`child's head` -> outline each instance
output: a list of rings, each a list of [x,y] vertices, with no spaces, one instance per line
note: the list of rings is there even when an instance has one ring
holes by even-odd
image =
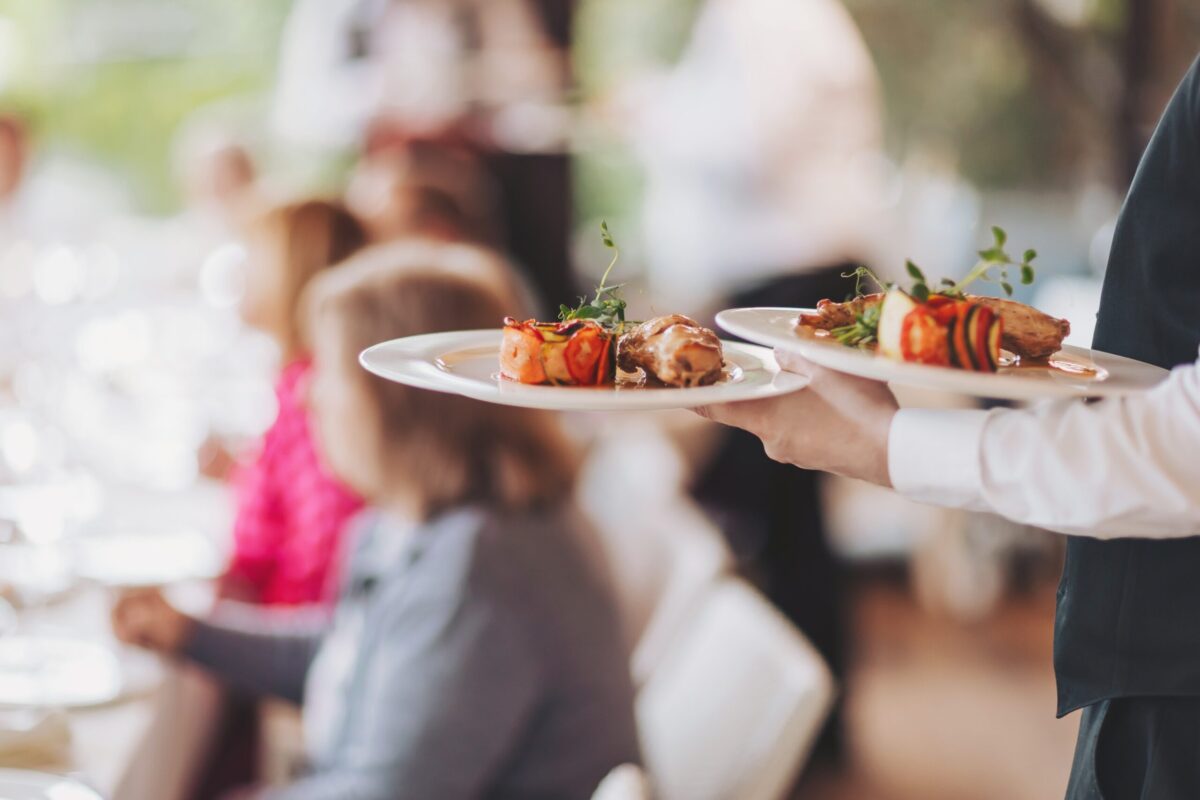
[[[309,200],[278,206],[268,211],[255,221],[248,234],[249,264],[245,293],[240,307],[241,315],[247,323],[267,332],[275,338],[286,358],[295,358],[301,351],[299,299],[306,285],[317,273],[344,260],[364,245],[367,237],[357,220],[339,205],[321,200]]]
[[[341,479],[374,503],[405,502],[422,518],[471,502],[512,510],[564,501],[573,487],[574,459],[553,419],[545,413],[495,405],[399,385],[368,374],[356,361],[361,350],[385,340],[426,333],[465,329],[498,328],[503,316],[521,312],[506,265],[486,251],[470,246],[422,243],[365,254],[314,282],[306,308],[316,372],[310,398],[316,428],[326,460]]]

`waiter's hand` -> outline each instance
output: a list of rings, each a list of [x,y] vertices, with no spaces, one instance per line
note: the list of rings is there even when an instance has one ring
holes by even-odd
[[[811,382],[805,389],[774,398],[710,406],[696,409],[700,415],[720,423],[744,429],[762,439],[767,456],[775,460],[804,468],[820,470],[889,486],[887,447],[889,428],[898,407],[895,398],[885,383],[850,376],[817,366],[797,355],[777,350],[774,355],[782,369],[811,377]]]
[[[194,623],[190,617],[177,610],[166,600],[157,588],[125,590],[117,599],[112,610],[112,623],[115,636],[121,641],[165,654],[173,654],[181,648],[190,636]]]

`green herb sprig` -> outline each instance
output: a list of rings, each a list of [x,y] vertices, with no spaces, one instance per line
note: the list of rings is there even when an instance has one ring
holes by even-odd
[[[833,328],[829,333],[843,345],[861,347],[876,343],[882,304],[876,304],[856,315],[855,322],[849,325]]]
[[[620,255],[619,249],[615,244],[605,220],[600,225],[601,238],[604,246],[613,251],[612,259],[602,276],[594,296],[590,302],[581,297],[577,307],[571,308],[564,304],[559,307],[559,319],[563,322],[578,320],[595,320],[608,327],[621,327],[625,321],[626,301],[618,297],[616,293],[625,284],[608,285],[607,280]]]
[[[919,302],[926,302],[931,294],[938,294],[960,298],[964,296],[966,287],[978,280],[998,284],[1007,296],[1011,297],[1014,289],[1009,276],[1009,268],[1018,268],[1020,284],[1031,285],[1036,277],[1032,262],[1038,254],[1032,249],[1026,250],[1020,260],[1013,259],[1004,248],[1007,240],[1007,233],[999,226],[992,226],[994,245],[978,252],[979,260],[963,279],[957,282],[944,277],[935,289],[931,289],[928,280],[922,270],[911,260],[906,261],[906,271],[913,281],[909,294]]]
[[[861,265],[851,272],[840,274],[844,278],[854,278],[856,282],[853,296],[862,296],[864,279],[868,279],[875,284],[880,292],[886,293],[893,285],[884,282],[879,279],[869,267]]]
[[[993,246],[978,252],[979,261],[960,282],[945,277],[933,288],[920,267],[911,260],[906,260],[905,269],[912,282],[907,293],[918,303],[926,303],[932,295],[942,295],[962,299],[965,295],[965,287],[978,280],[998,284],[1007,296],[1012,296],[1014,289],[1009,277],[1010,267],[1019,270],[1020,284],[1027,285],[1034,283],[1035,272],[1032,262],[1038,254],[1032,249],[1026,250],[1019,261],[1013,258],[1005,250],[1008,235],[1001,227],[992,226]],[[854,323],[833,329],[829,332],[842,344],[853,346],[865,346],[876,342],[881,304],[877,304],[856,315]],[[856,278],[855,296],[862,296],[864,279],[872,281],[882,293],[889,291],[894,285],[883,282],[867,266],[860,266],[850,273],[844,273],[841,277]]]
[[[998,284],[1007,296],[1011,297],[1014,290],[1009,277],[1009,268],[1017,268],[1019,272],[1019,280],[1022,285],[1031,285],[1037,276],[1031,262],[1036,258],[1037,252],[1031,248],[1025,251],[1019,261],[1013,258],[1004,250],[1008,234],[1002,229],[993,225],[992,230],[994,242],[992,247],[978,252],[979,261],[963,279],[952,285],[942,293],[961,296],[967,286],[977,280],[981,280]],[[999,274],[996,278],[992,274],[993,269]]]

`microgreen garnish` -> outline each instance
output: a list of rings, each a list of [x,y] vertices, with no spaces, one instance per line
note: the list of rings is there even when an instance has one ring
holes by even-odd
[[[1009,277],[1009,267],[1018,267],[1020,283],[1024,285],[1032,284],[1035,278],[1035,271],[1031,263],[1038,256],[1035,250],[1029,249],[1024,252],[1020,260],[1013,259],[1004,248],[1008,237],[1003,229],[993,226],[992,231],[994,243],[992,247],[978,252],[979,261],[966,276],[943,293],[961,296],[965,287],[978,279],[998,284],[1008,297],[1013,294],[1013,287]],[[993,268],[998,274],[997,278],[991,275]]]
[[[924,271],[911,260],[906,260],[905,269],[912,283],[907,293],[918,303],[927,303],[931,296],[938,295],[960,299],[965,297],[964,288],[978,280],[995,283],[1009,296],[1014,292],[1009,276],[1009,268],[1018,268],[1020,282],[1026,286],[1034,282],[1035,272],[1031,263],[1038,254],[1032,249],[1026,250],[1019,261],[1013,258],[1004,250],[1008,237],[1003,229],[993,226],[993,246],[978,252],[979,261],[961,281],[944,278],[932,289]],[[853,346],[867,346],[877,341],[881,304],[876,304],[857,314],[854,323],[832,329],[830,334],[842,344]],[[862,296],[864,278],[874,282],[881,292],[888,292],[894,286],[881,281],[868,267],[860,266],[851,272],[845,273],[841,277],[856,279],[855,296]]]
[[[626,302],[615,294],[625,284],[607,285],[607,280],[612,269],[619,259],[620,253],[610,234],[606,221],[602,221],[600,226],[601,238],[605,247],[613,250],[613,256],[601,278],[593,299],[589,303],[585,298],[581,298],[578,306],[573,309],[564,304],[559,307],[559,319],[563,322],[588,319],[595,320],[607,326],[618,326],[624,323],[625,317]]]
[[[873,344],[876,340],[881,310],[881,304],[877,304],[856,315],[855,322],[849,325],[834,328],[829,333],[842,344],[850,346],[864,346]]]
[[[861,265],[851,272],[840,274],[844,278],[854,278],[856,282],[853,296],[860,296],[864,293],[862,292],[864,279],[868,279],[875,283],[880,292],[887,292],[892,286],[883,282],[865,265]]]
[[[928,300],[930,293],[926,277],[920,268],[912,260],[906,260],[906,270],[909,275],[914,281],[909,293],[916,300],[923,303]]]

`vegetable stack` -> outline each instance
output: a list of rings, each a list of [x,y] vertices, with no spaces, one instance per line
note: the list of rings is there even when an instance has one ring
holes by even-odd
[[[993,227],[993,247],[979,252],[979,262],[962,281],[943,280],[937,289],[930,288],[923,272],[911,260],[905,265],[913,283],[908,291],[881,284],[869,270],[860,267],[853,275],[860,279],[867,277],[878,282],[883,293],[881,302],[865,308],[852,324],[833,329],[831,333],[844,344],[855,346],[877,346],[880,353],[897,360],[976,371],[994,372],[999,368],[1003,321],[983,300],[965,295],[964,288],[978,279],[998,283],[1007,296],[1014,292],[1007,273],[1010,266],[1019,269],[1021,283],[1028,284],[1034,280],[1033,260],[1037,252],[1028,249],[1019,261],[1012,259],[1003,248],[1007,238],[1003,229]]]
[[[559,322],[520,321],[506,317],[500,354],[501,373],[507,379],[527,384],[596,386],[614,383],[616,372],[616,351],[618,339],[625,325],[625,301],[616,296],[621,284],[609,286],[606,279],[620,256],[605,222],[601,224],[601,237],[605,246],[615,252],[591,301],[581,300],[576,308],[560,306]]]

